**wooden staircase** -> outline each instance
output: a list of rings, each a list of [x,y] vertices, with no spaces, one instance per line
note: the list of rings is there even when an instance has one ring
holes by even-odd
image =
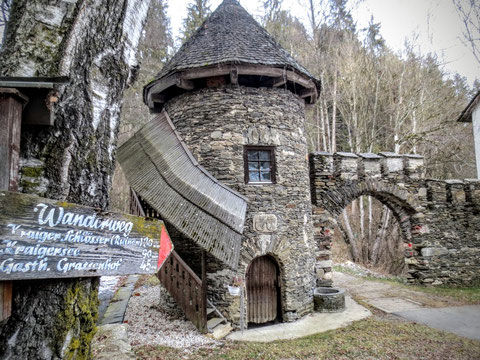
[[[226,319],[221,313],[214,305],[213,303],[208,300],[207,301],[208,306],[207,311],[207,329],[209,333],[214,333],[215,329],[219,327],[222,323],[226,325],[230,325]]]
[[[183,311],[185,315],[201,332],[213,334],[213,337],[218,338],[217,334],[227,334],[231,331],[231,327],[227,320],[215,306],[207,299],[205,251],[202,255],[202,278],[200,279],[178,254],[173,250],[171,254],[157,274],[161,284],[166,288],[177,304]],[[140,216],[146,216],[161,219],[159,213],[152,208],[144,201],[137,196],[133,190],[131,190],[131,197],[130,210],[132,214]]]

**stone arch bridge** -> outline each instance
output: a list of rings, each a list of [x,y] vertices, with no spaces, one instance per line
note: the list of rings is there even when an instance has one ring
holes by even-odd
[[[317,285],[330,285],[332,276],[331,245],[335,220],[347,205],[362,195],[370,195],[389,207],[400,225],[403,240],[412,246],[406,247],[405,258],[408,268],[408,278],[410,282],[439,285],[444,284],[475,284],[480,282],[480,180],[446,180],[426,179],[423,157],[416,155],[402,155],[393,153],[365,154],[319,152],[310,154],[310,166],[314,224],[317,247],[316,261]]]

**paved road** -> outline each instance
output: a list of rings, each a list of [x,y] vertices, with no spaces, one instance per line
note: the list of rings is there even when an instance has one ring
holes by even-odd
[[[480,305],[462,306],[453,300],[425,293],[403,288],[390,284],[367,280],[364,278],[338,272],[334,272],[334,286],[344,288],[347,292],[368,303],[374,307],[385,312],[441,330],[453,333],[468,338],[480,340]]]
[[[292,339],[343,327],[348,325],[354,321],[363,319],[371,315],[370,311],[357,303],[349,297],[346,297],[346,306],[344,311],[337,313],[314,313],[294,322],[289,322],[268,326],[264,326],[243,331],[236,331],[227,336],[227,339],[240,341],[268,342],[277,340]]]
[[[439,308],[426,308],[408,311],[394,312],[393,314],[409,320],[424,324],[431,327],[453,333],[467,338],[480,340],[480,305],[474,305],[470,306],[453,307]]]

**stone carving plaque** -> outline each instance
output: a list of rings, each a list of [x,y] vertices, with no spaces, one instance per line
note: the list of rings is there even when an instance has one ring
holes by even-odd
[[[253,221],[253,227],[255,231],[263,233],[268,233],[273,232],[277,230],[277,218],[275,215],[271,214],[258,214],[254,216]]]

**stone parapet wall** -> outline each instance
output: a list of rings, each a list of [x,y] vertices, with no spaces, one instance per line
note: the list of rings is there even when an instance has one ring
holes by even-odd
[[[331,281],[331,263],[326,251],[330,250],[332,236],[337,217],[350,202],[362,195],[371,195],[390,208],[399,223],[404,241],[412,247],[407,247],[405,260],[408,266],[410,282],[439,285],[444,284],[472,284],[480,281],[480,180],[445,180],[425,179],[425,171],[422,157],[417,155],[406,155],[390,153],[370,154],[335,153],[311,153],[310,158],[310,168],[315,238],[318,249],[316,270],[317,276],[317,284],[326,285]]]
[[[465,284],[480,284],[480,180],[451,180],[441,181],[429,179],[425,181],[426,193],[425,209],[423,213],[422,223],[417,226],[421,228],[413,230],[414,240],[415,257],[408,259],[409,266],[415,273],[418,280],[424,283],[438,284],[442,283]]]

